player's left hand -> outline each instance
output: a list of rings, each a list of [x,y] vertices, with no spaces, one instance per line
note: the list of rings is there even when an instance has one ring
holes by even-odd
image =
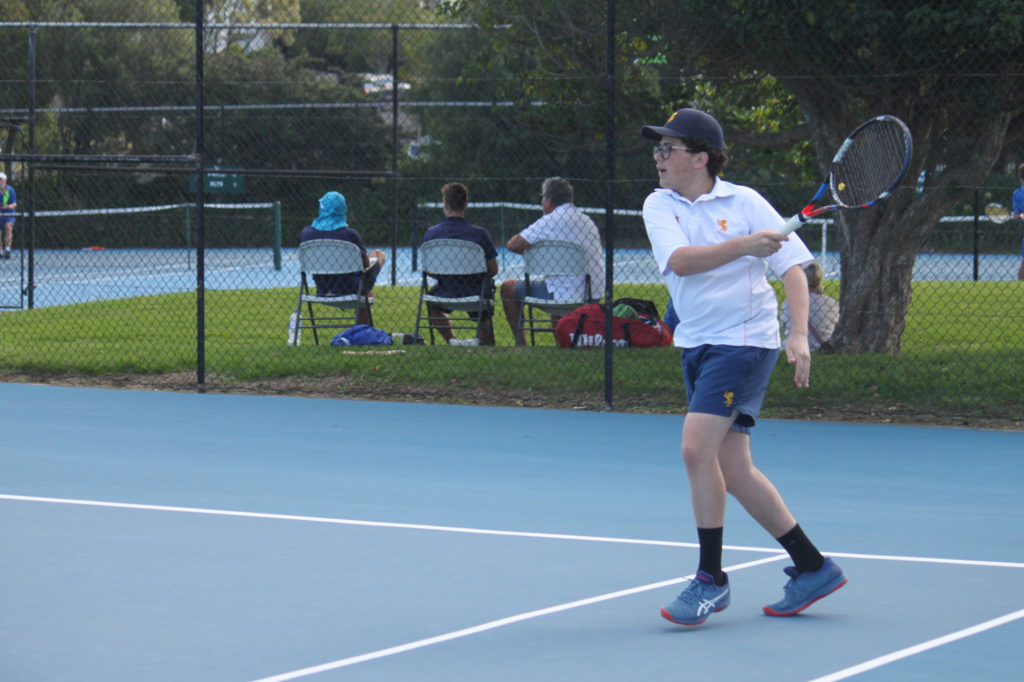
[[[790,334],[787,338],[785,348],[789,364],[795,365],[794,384],[799,388],[805,388],[809,386],[809,378],[811,363],[811,356],[808,341],[806,335],[794,334]]]

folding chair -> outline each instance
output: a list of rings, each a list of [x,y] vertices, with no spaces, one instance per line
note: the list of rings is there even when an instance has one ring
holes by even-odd
[[[578,243],[560,240],[539,240],[528,247],[523,254],[525,270],[524,278],[525,294],[520,312],[518,329],[520,333],[530,332],[530,345],[535,345],[535,333],[549,331],[553,333],[555,328],[550,316],[562,316],[585,304],[595,302],[591,294],[591,280],[587,250]],[[555,300],[540,298],[531,295],[531,279],[554,277],[569,276],[581,278],[585,282],[582,295],[576,298]],[[535,308],[548,314],[547,318],[533,316]]]
[[[484,250],[479,244],[461,239],[435,239],[423,243],[419,250],[422,272],[422,277],[415,332],[416,338],[420,338],[419,333],[423,319],[424,304],[432,304],[446,309],[478,313],[475,324],[471,318],[466,322],[451,320],[451,329],[473,329],[474,338],[478,338],[485,311],[493,307],[493,279],[487,275],[487,265]],[[481,275],[481,288],[475,295],[451,298],[429,294],[428,277],[438,275]],[[427,323],[430,336],[430,344],[434,345],[434,328],[428,318]]]
[[[310,292],[307,276],[362,273],[364,268],[360,249],[353,243],[341,240],[319,239],[300,243],[298,249],[301,278],[298,303],[297,334],[301,334],[301,329],[312,329],[315,344],[319,345],[317,329],[343,329],[357,325],[361,310],[366,309],[372,326],[372,305],[374,300],[364,288],[365,283],[361,276],[358,293],[330,296],[316,295]],[[330,317],[315,317],[313,305],[329,306],[340,312]],[[306,304],[308,315],[302,316],[302,304]],[[349,315],[342,311],[353,311]]]

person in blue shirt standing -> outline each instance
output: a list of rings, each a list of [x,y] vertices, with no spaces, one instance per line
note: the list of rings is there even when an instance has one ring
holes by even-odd
[[[372,293],[372,289],[382,266],[386,260],[386,254],[378,249],[367,251],[358,232],[347,225],[347,202],[344,195],[336,191],[329,191],[319,199],[319,215],[311,224],[302,229],[299,242],[322,239],[334,239],[352,242],[359,248],[362,255],[364,268],[363,273],[348,273],[325,275],[315,275],[314,279],[318,296],[333,296],[353,294],[359,290],[360,278],[365,282],[364,290]],[[371,324],[368,307],[360,311],[359,324]]]
[[[449,316],[452,311],[433,304],[428,305],[429,322],[449,345],[494,345],[493,318],[494,277],[498,271],[497,252],[490,234],[486,229],[468,222],[465,218],[468,202],[468,189],[463,183],[453,182],[442,186],[442,195],[445,220],[429,228],[424,236],[424,242],[435,239],[462,239],[478,244],[483,248],[487,268],[486,275],[490,300],[489,310],[484,311],[484,319],[480,320],[478,337],[474,339],[455,339]],[[450,275],[434,277],[438,282],[429,292],[434,295],[449,297],[474,296],[481,290],[481,275]],[[477,322],[476,312],[468,312],[470,318]]]
[[[1015,190],[1012,196],[1012,215],[1013,219],[1024,219],[1024,162],[1018,166],[1017,171],[1018,177],[1021,182],[1021,186]],[[1017,276],[1018,280],[1024,280],[1024,239],[1022,239],[1022,259],[1019,267]]]
[[[7,184],[7,177],[5,173],[0,172],[0,207],[0,219],[3,223],[3,238],[2,250],[0,250],[0,258],[9,259],[12,242],[14,222],[15,222],[15,211],[17,203],[17,199],[15,189],[11,186]]]

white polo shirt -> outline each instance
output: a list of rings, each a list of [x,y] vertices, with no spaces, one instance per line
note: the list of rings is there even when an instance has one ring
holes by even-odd
[[[668,260],[675,250],[684,246],[711,245],[766,229],[778,229],[785,221],[765,199],[753,189],[716,178],[712,191],[692,202],[674,191],[662,188],[656,189],[644,202],[643,217],[655,260],[666,281],[673,306],[680,320],[674,335],[674,344],[679,347],[694,347],[706,344],[776,348],[781,347],[776,295],[766,276],[768,267],[780,276],[791,267],[805,265],[814,259],[795,232],[777,253],[766,259],[744,256],[706,272],[681,277],[669,269]]]
[[[605,259],[599,231],[595,223],[586,215],[581,212],[571,203],[564,203],[554,208],[549,214],[544,215],[521,232],[521,236],[531,244],[541,240],[561,240],[574,242],[582,245],[587,252],[589,269],[591,277],[591,297],[598,301],[603,297],[605,286]],[[546,279],[547,289],[557,299],[576,299],[583,297],[585,285],[584,277],[552,276]]]

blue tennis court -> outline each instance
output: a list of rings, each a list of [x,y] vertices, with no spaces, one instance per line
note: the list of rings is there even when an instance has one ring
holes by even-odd
[[[197,283],[196,254],[188,249],[84,249],[80,250],[36,250],[34,266],[34,308],[123,298],[195,291]],[[280,269],[276,268],[273,248],[262,249],[207,249],[204,260],[205,288],[219,290],[285,288],[296,288],[300,279],[296,249],[283,249],[280,254]],[[960,254],[921,254],[915,263],[914,280],[972,280],[974,266],[972,256]],[[663,281],[649,249],[616,249],[614,261],[616,284],[659,284]],[[28,284],[24,254],[16,251],[13,258],[0,265],[0,308],[24,307],[23,293]],[[420,274],[412,248],[400,248],[394,254],[395,273],[393,278],[390,264],[384,267],[378,283],[404,286],[419,286]],[[987,255],[979,260],[979,279],[985,281],[1015,281],[1019,257]],[[497,282],[523,277],[523,258],[500,248]],[[828,278],[837,278],[840,272],[839,253],[818,254]]]
[[[794,680],[1022,679],[1024,663],[1024,432],[763,420],[754,431],[755,456],[816,543],[843,566],[850,584],[794,618],[762,616],[761,606],[780,597],[787,560],[772,540],[733,503],[727,521],[725,558],[733,587],[733,605],[697,629],[672,626],[657,613],[695,568],[697,553],[688,493],[678,449],[681,416],[134,391],[0,384],[5,411],[0,469],[0,612],[0,679],[16,682],[82,681],[585,680],[675,679]]]

